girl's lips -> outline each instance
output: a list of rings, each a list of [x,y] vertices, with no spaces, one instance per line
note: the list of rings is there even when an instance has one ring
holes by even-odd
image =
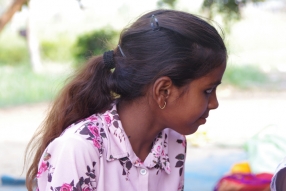
[[[208,118],[208,115],[204,115],[206,116],[204,116],[199,117],[205,119]]]

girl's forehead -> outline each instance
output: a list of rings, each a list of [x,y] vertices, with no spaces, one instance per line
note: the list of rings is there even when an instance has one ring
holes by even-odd
[[[205,75],[197,79],[199,81],[203,82],[203,81],[207,83],[210,83],[210,85],[216,85],[220,84],[224,73],[225,72],[226,64],[221,64],[220,66],[212,70],[212,71]]]

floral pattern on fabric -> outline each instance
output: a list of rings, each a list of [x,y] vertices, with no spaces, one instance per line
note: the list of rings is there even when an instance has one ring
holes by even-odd
[[[170,172],[170,163],[167,150],[166,151],[167,145],[167,138],[168,138],[167,134],[164,134],[164,139],[161,131],[156,138],[153,145],[151,152],[153,155],[155,160],[153,160],[153,161],[155,165],[154,167],[157,169],[158,169],[156,174],[158,174],[160,170],[166,170],[169,174]]]
[[[178,191],[184,191],[184,185],[180,185],[178,188]]]
[[[183,147],[186,148],[186,140],[183,140],[179,139],[178,138],[177,143],[182,144]]]
[[[137,190],[144,191],[154,190],[161,191],[169,190],[172,191],[182,191],[184,187],[184,178],[183,173],[186,148],[185,137],[170,129],[165,129],[157,135],[153,142],[152,149],[144,161],[140,160],[133,151],[131,145],[123,128],[115,104],[112,109],[102,114],[94,114],[71,125],[57,138],[49,144],[39,163],[37,178],[38,182],[38,187],[40,191],[91,191]],[[146,169],[147,173],[143,175],[140,173],[140,169]],[[140,187],[137,186],[140,181]]]
[[[125,141],[125,134],[122,128],[119,127],[119,116],[116,109],[114,107],[110,112],[112,115],[112,126],[111,123],[111,116],[110,116],[106,114],[104,116],[105,120],[107,123],[108,127],[108,131],[111,133],[121,141],[119,142]],[[114,128],[110,129],[112,128],[110,127],[115,127],[115,130]]]
[[[87,166],[87,172],[84,174],[87,176],[83,176],[79,178],[75,184],[73,179],[71,182],[72,183],[65,183],[60,186],[56,187],[51,187],[50,189],[53,191],[89,191],[96,190],[96,187],[93,187],[91,183],[93,182],[96,186],[96,179],[95,170],[94,168],[96,164],[96,162],[93,162],[92,167],[91,169],[90,166]]]
[[[178,154],[175,158],[177,159],[176,166],[174,167],[180,168],[179,171],[179,175],[181,176],[183,171],[185,159],[186,149],[184,154],[182,153]],[[182,144],[185,149],[186,147],[186,140],[183,140],[179,139],[178,138],[177,143]]]
[[[177,160],[176,165],[175,167],[180,168],[179,171],[179,175],[181,176],[183,171],[184,163],[185,155],[183,154],[178,154],[176,157]]]
[[[119,159],[120,164],[122,165],[123,169],[122,175],[126,176],[126,180],[128,181],[129,179],[130,169],[132,168],[132,164],[129,158],[128,157],[124,157],[124,158]]]
[[[46,171],[48,170],[49,171],[48,176],[48,180],[50,183],[51,179],[51,171],[55,169],[50,164],[48,160],[51,158],[51,155],[46,151],[44,155],[43,161],[41,163],[37,174],[36,176],[38,179],[41,175],[42,174]]]
[[[81,135],[87,135],[86,141],[87,140],[89,140],[93,142],[93,144],[98,150],[101,156],[103,152],[103,142],[102,138],[106,138],[106,133],[105,135],[104,129],[98,127],[99,125],[99,123],[95,120],[97,120],[97,116],[96,118],[95,114],[84,120],[81,121],[88,121],[82,125],[78,130]]]

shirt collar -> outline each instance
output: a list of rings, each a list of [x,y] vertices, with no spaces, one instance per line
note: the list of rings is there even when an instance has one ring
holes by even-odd
[[[125,157],[128,157],[135,167],[140,167],[144,166],[150,168],[155,168],[163,170],[164,169],[167,174],[170,174],[170,165],[168,153],[168,131],[163,131],[158,134],[153,143],[153,147],[143,163],[136,155],[133,150],[128,138],[122,126],[119,116],[117,112],[116,104],[114,104],[111,110],[108,110],[102,115],[104,124],[107,131],[107,138],[109,142],[107,150],[107,161],[111,161],[121,159]]]

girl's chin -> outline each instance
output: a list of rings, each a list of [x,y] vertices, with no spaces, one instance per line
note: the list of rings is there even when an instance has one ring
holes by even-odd
[[[199,118],[198,120],[200,124],[205,124],[207,120],[205,119],[207,118]]]
[[[193,124],[193,125],[190,129],[190,131],[186,134],[184,135],[190,135],[196,132],[200,126],[201,125],[205,124],[206,122],[206,118],[199,118],[195,124]]]

